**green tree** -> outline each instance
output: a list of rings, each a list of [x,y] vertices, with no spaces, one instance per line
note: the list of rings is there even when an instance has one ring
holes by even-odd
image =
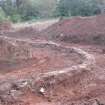
[[[39,13],[38,10],[35,5],[32,1],[33,0],[22,0],[22,1],[18,7],[18,11],[20,15],[21,14],[23,20],[28,20],[38,17]]]
[[[57,6],[57,10],[59,14],[59,15],[63,16],[61,15],[65,16],[63,15],[68,16],[75,16],[79,15],[84,16],[88,16],[100,13],[100,8],[99,8],[97,0],[60,0]]]
[[[10,16],[17,13],[17,8],[16,7],[12,2],[12,0],[4,0],[1,5],[2,8],[5,12],[7,16]]]
[[[1,7],[0,8],[0,22],[5,21],[6,20],[6,16],[5,13]]]
[[[1,7],[2,7],[6,14],[6,15],[10,17],[10,18],[13,22],[17,22],[23,20],[28,20],[38,17],[38,8],[37,10],[35,3],[34,5],[33,0],[14,0],[14,3],[13,0],[4,0],[6,1],[2,1]]]
[[[39,12],[41,18],[51,17],[52,16],[54,11],[56,7],[57,0],[33,0],[33,4],[36,5],[37,8]]]

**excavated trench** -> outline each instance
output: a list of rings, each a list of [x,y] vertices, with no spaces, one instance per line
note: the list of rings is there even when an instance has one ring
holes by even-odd
[[[46,41],[39,42],[39,41],[36,42],[29,40],[28,44],[27,41],[23,40],[20,41],[17,39],[5,37],[2,37],[0,40],[1,44],[0,45],[0,68],[1,68],[0,72],[7,73],[13,71],[18,71],[20,69],[24,68],[28,68],[32,66],[37,69],[45,69],[44,70],[40,72],[48,72],[50,68],[53,72],[55,68],[56,69],[60,68],[59,69],[67,67],[78,64],[83,62],[80,56],[71,50],[67,50],[63,48],[60,48],[50,44],[46,44],[48,43]],[[39,70],[36,71],[40,73]],[[49,43],[52,43],[51,40]]]
[[[12,56],[12,59],[16,59],[14,60],[18,59],[16,58],[23,59],[23,55],[25,60],[26,58],[27,60],[32,58],[36,55],[38,56],[35,51],[40,51],[41,55],[41,56],[45,56],[41,54],[46,54],[45,51],[47,51],[47,54],[50,58],[51,56],[54,57],[55,55],[55,63],[54,61],[51,65],[55,65],[53,64],[56,63],[56,58],[58,54],[63,55],[58,57],[60,59],[58,60],[64,59],[64,61],[58,65],[64,64],[63,66],[57,67],[56,66],[54,67],[52,66],[48,68],[44,72],[40,72],[36,73],[36,70],[27,76],[23,77],[20,78],[19,76],[17,77],[15,73],[15,76],[11,76],[11,73],[7,74],[8,77],[2,78],[1,77],[0,86],[0,105],[15,105],[20,102],[21,102],[21,98],[19,98],[23,96],[27,93],[26,90],[28,91],[29,90],[33,93],[38,95],[38,94],[46,98],[53,98],[59,94],[54,94],[57,93],[57,89],[59,92],[59,87],[64,87],[62,84],[64,85],[64,81],[66,83],[65,86],[65,90],[67,86],[68,85],[69,89],[74,88],[76,84],[77,85],[79,81],[82,77],[80,76],[88,75],[91,71],[94,64],[95,66],[95,59],[93,55],[88,53],[83,50],[79,48],[75,47],[64,46],[58,43],[57,43],[50,41],[43,41],[39,40],[35,41],[29,40],[24,40],[12,38],[4,37],[5,41],[6,40],[13,45],[12,55],[13,53],[17,53],[18,50],[18,54],[14,54],[16,56]],[[73,57],[75,58],[73,62],[77,62],[76,63],[72,63],[68,65],[66,61],[69,63],[70,58],[74,58],[72,57],[76,55],[78,57]],[[77,59],[81,59],[79,61],[75,60]],[[75,97],[71,94],[71,97]],[[68,57],[65,58],[64,55]],[[21,76],[22,74],[24,72],[21,72]],[[16,55],[20,55],[19,57],[17,56]],[[24,103],[21,105],[25,105]],[[9,55],[9,54],[10,53],[6,54]],[[39,67],[41,65],[40,63]],[[25,50],[22,49],[24,48]],[[52,54],[55,53],[54,55]]]

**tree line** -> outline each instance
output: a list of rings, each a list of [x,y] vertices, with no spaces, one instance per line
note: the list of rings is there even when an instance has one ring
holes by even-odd
[[[0,0],[0,21],[9,20],[14,22],[18,22],[30,20],[43,18],[60,17],[65,16],[63,17],[78,16],[89,16],[99,14],[103,12],[104,12],[105,6],[105,0]]]

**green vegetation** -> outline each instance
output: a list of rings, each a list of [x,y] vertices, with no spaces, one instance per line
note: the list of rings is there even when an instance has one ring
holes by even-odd
[[[4,21],[6,18],[5,12],[4,12],[2,8],[0,8],[0,22]]]
[[[67,16],[65,17],[72,16],[79,16],[77,15],[84,16],[89,16],[99,14],[102,12],[103,8],[105,5],[104,0],[58,0],[60,1],[56,0],[0,0],[0,21],[4,21],[6,19],[10,20],[14,22],[18,22],[30,20],[45,18],[58,17]]]
[[[60,0],[60,1],[57,6],[56,11],[59,11],[57,12],[58,14],[56,15],[61,16],[79,16],[77,15],[84,16],[89,16],[101,13],[100,2],[99,2],[96,0]]]

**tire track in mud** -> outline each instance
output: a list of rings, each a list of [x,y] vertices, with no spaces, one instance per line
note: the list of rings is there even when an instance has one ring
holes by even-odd
[[[0,98],[1,100],[1,96],[3,98],[2,96],[4,96],[8,95],[8,91],[9,92],[9,96],[15,98],[15,94],[14,96],[12,95],[17,93],[16,92],[16,87],[21,88],[19,89],[24,88],[28,86],[33,90],[37,92],[39,92],[43,94],[47,91],[46,90],[44,86],[43,88],[43,84],[48,84],[55,85],[60,81],[61,81],[66,77],[72,77],[74,75],[82,72],[82,70],[88,71],[91,70],[91,69],[95,63],[95,57],[91,54],[90,54],[79,48],[75,47],[64,46],[58,43],[56,43],[52,41],[45,41],[39,40],[35,41],[29,40],[25,40],[13,38],[6,37],[2,36],[4,37],[0,37],[1,38],[3,38],[10,42],[12,45],[17,46],[18,44],[18,42],[24,42],[30,44],[34,44],[36,46],[43,46],[44,44],[44,47],[48,46],[54,49],[61,50],[65,50],[65,52],[68,51],[73,52],[77,54],[81,57],[82,60],[83,58],[83,63],[70,67],[64,68],[60,70],[57,70],[45,73],[41,73],[38,75],[34,77],[34,75],[29,79],[25,78],[27,79],[16,80],[14,76],[11,81],[11,76],[10,79],[5,81],[5,82],[0,83],[0,93],[3,93],[1,94],[0,94]],[[16,85],[15,90],[13,87],[14,83]],[[40,82],[40,81],[42,81],[41,85]]]

